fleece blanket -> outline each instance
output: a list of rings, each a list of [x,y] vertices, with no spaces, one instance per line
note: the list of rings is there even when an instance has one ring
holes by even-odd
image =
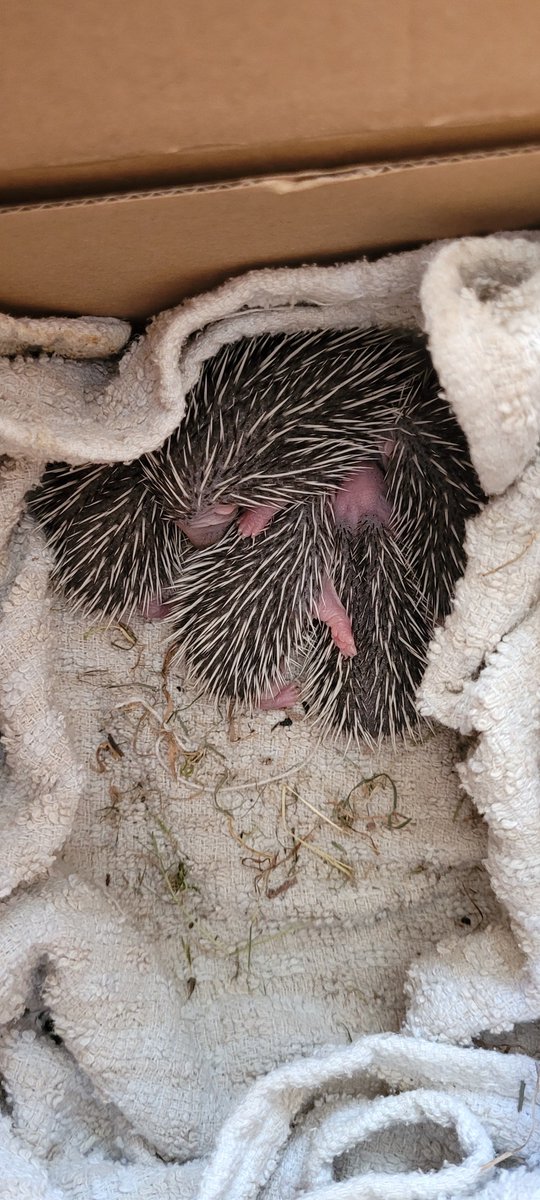
[[[540,460],[540,240],[532,233],[440,244],[370,263],[255,272],[157,317],[141,337],[117,320],[0,318],[0,891],[0,1195],[8,1200],[268,1200],[482,1196],[486,1200],[540,1196],[540,1141],[537,1021],[540,1017],[540,607]],[[418,702],[427,723],[419,742],[369,752],[317,741],[306,720],[277,713],[233,717],[189,689],[168,664],[161,624],[109,625],[74,615],[49,584],[50,554],[23,501],[47,461],[128,461],[159,445],[178,424],[203,362],[226,341],[261,332],[376,324],[425,328],[442,385],[466,433],[489,504],[467,529],[468,566],[451,615],[434,639]]]

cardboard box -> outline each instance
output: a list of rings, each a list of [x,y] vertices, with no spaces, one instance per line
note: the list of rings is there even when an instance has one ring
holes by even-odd
[[[111,313],[138,319],[252,266],[335,260],[441,237],[536,225],[540,217],[540,121],[540,5],[527,0],[307,0],[115,0],[105,6],[97,0],[20,0],[5,23],[1,52],[0,307],[15,312]]]

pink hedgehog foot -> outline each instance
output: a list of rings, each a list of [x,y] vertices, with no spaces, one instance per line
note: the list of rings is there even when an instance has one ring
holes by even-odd
[[[315,614],[321,621],[329,626],[334,643],[345,657],[354,657],[357,652],[352,629],[351,621],[343,605],[338,596],[333,583],[327,575],[323,581],[321,596],[315,608]]]
[[[239,507],[233,503],[217,503],[189,520],[177,520],[176,524],[195,547],[202,548],[216,544],[224,534],[234,519]]]
[[[158,596],[151,598],[145,606],[140,609],[141,616],[147,621],[162,620],[169,616],[171,610],[168,602],[164,601]]]
[[[299,700],[300,696],[300,689],[298,685],[292,682],[290,682],[277,689],[272,689],[261,696],[258,706],[261,710],[266,711],[276,709],[283,709],[294,706]]]
[[[267,528],[276,513],[281,510],[279,505],[260,505],[254,508],[246,509],[238,521],[238,530],[242,538],[255,537]]]

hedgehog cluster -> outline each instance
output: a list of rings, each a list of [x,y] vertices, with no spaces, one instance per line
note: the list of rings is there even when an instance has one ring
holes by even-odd
[[[301,700],[322,729],[372,743],[416,729],[415,699],[434,626],[446,616],[465,563],[465,521],[479,510],[483,497],[464,436],[443,395],[424,339],[407,331],[371,329],[255,336],[226,345],[206,363],[188,399],[183,423],[159,450],[129,464],[71,466],[52,463],[28,503],[54,551],[56,579],[75,608],[127,619],[136,609],[149,618],[163,617],[187,676],[213,694],[255,708],[287,707]]]

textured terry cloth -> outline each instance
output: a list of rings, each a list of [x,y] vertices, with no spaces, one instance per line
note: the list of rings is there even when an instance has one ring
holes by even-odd
[[[0,450],[10,457],[0,462],[0,686],[1,772],[0,1069],[5,1097],[0,1124],[0,1195],[19,1200],[218,1199],[483,1196],[487,1200],[540,1195],[540,1133],[535,1124],[535,1028],[506,1037],[511,1053],[471,1047],[471,1041],[540,1017],[538,933],[539,789],[538,466],[540,250],[535,236],[502,236],[433,246],[373,263],[255,272],[160,315],[136,341],[122,321],[0,319]],[[48,585],[49,555],[39,531],[23,512],[23,498],[47,461],[127,461],[159,445],[178,423],[203,361],[228,340],[265,331],[373,325],[425,327],[442,384],[470,440],[474,463],[492,501],[468,529],[469,564],[452,614],[433,642],[420,705],[437,723],[417,744],[369,753],[316,742],[305,720],[284,727],[280,712],[232,721],[167,669],[160,625],[106,626],[74,616]]]

